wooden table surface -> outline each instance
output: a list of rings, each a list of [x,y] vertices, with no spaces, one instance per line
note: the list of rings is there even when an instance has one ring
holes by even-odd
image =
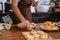
[[[18,30],[10,30],[6,31],[8,30],[2,30],[4,31],[0,31],[0,40],[24,40],[24,39],[20,31]]]
[[[24,38],[21,33],[21,30],[14,28],[10,30],[4,30],[0,31],[0,40],[24,40]],[[45,32],[47,33],[55,39],[59,39],[60,40],[60,31],[56,31],[54,32]]]

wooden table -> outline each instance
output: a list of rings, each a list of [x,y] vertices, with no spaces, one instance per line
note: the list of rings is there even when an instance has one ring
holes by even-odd
[[[7,30],[9,31],[4,30],[2,31],[0,31],[0,40],[24,40],[24,39],[20,31],[18,30]]]
[[[0,31],[0,40],[24,40],[24,38],[21,33],[21,30],[17,29],[18,28],[14,28],[10,30],[4,30]],[[60,40],[60,31],[55,31],[57,32],[45,32],[47,33],[55,39],[59,39]]]

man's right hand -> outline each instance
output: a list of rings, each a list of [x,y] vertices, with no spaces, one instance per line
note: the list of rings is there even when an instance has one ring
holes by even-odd
[[[21,22],[25,25],[25,27],[29,29],[27,30],[32,30],[32,28],[30,22],[28,20],[25,20]]]

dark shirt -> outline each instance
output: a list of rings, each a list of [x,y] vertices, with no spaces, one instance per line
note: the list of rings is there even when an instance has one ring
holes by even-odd
[[[20,0],[23,2],[21,3],[29,4],[33,1],[29,0]]]
[[[22,14],[25,18],[26,19],[30,21],[31,22],[32,21],[32,17],[30,8],[31,4],[32,1],[30,0],[21,0],[20,2],[19,0],[18,7]]]
[[[21,0],[19,3],[19,5],[27,6],[31,6],[32,1],[30,0]]]

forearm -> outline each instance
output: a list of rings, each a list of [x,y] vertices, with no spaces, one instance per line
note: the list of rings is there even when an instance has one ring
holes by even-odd
[[[12,8],[15,13],[15,15],[20,19],[18,20],[24,21],[25,19],[21,13],[18,7],[16,6],[12,6]]]

